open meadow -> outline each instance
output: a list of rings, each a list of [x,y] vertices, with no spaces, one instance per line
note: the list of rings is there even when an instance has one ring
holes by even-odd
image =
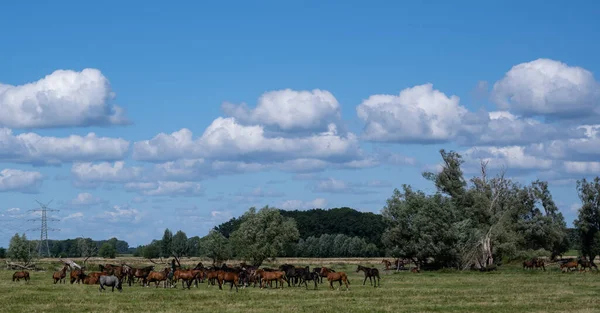
[[[52,284],[52,270],[58,269],[59,262],[47,263],[48,271],[31,272],[31,279],[29,283],[10,281],[14,271],[0,270],[0,301],[3,312],[194,312],[202,311],[221,312],[600,312],[600,275],[596,272],[585,272],[561,273],[556,264],[549,264],[545,272],[538,270],[524,270],[518,265],[502,265],[498,271],[484,273],[468,271],[445,271],[413,273],[406,271],[398,273],[387,273],[382,270],[381,259],[279,259],[277,264],[265,264],[271,267],[286,262],[298,265],[302,264],[315,265],[324,264],[338,271],[346,271],[351,282],[350,290],[330,290],[325,282],[314,291],[310,283],[307,291],[303,286],[280,289],[262,289],[250,287],[230,292],[228,286],[221,292],[216,286],[212,287],[202,284],[197,288],[192,286],[191,290],[182,290],[180,283],[175,289],[146,288],[135,285],[130,287],[125,284],[122,292],[98,292],[98,285],[88,285],[66,284]],[[363,274],[355,272],[357,263],[381,268],[381,288],[372,288],[367,281],[363,287]],[[147,264],[140,259],[127,258],[128,262]],[[123,260],[105,260],[116,265]],[[198,260],[190,260],[186,263],[192,264]]]

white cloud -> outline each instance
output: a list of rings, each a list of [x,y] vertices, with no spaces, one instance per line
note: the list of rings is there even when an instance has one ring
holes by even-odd
[[[600,104],[600,85],[594,78],[591,72],[580,67],[571,66],[558,61],[547,59],[538,59],[533,61],[519,64],[512,67],[501,80],[494,84],[490,98],[503,110],[508,110],[528,116],[548,116],[557,118],[583,117],[592,113],[599,114],[598,108]]]
[[[62,217],[62,221],[75,220],[82,220],[84,218],[84,214],[81,212],[78,212],[71,214],[63,218]]]
[[[84,126],[118,124],[124,124],[128,123],[122,108],[111,104],[114,94],[111,89],[108,79],[97,69],[86,68],[80,72],[69,70],[58,70],[35,82],[17,86],[8,85],[0,83],[0,113],[0,126],[15,128],[34,128],[57,127]]]
[[[107,202],[97,197],[94,197],[92,194],[88,193],[79,193],[75,198],[71,200],[71,204],[77,206],[90,206],[99,204]]]
[[[528,170],[532,169],[541,170],[550,170],[553,166],[554,162],[548,159],[540,158],[527,154],[524,147],[518,146],[512,146],[508,147],[481,147],[471,148],[460,154],[465,158],[466,171],[476,172],[480,171],[479,167],[480,161],[488,162],[488,169],[498,169],[504,167],[508,170],[512,169],[523,170]]]
[[[225,103],[221,106],[226,114],[235,118],[242,123],[259,124],[270,126],[276,126],[280,129],[285,131],[296,130],[326,130],[329,123],[334,122],[340,119],[340,108],[339,104],[335,98],[330,92],[316,89],[311,91],[296,91],[289,89],[266,92],[259,99],[255,109],[248,108],[246,104],[236,105],[229,103]]]
[[[43,176],[41,173],[34,171],[25,171],[13,169],[5,169],[0,172],[0,192],[8,192],[10,191],[28,193],[34,193],[38,192],[41,185],[43,181]]]
[[[122,206],[116,205],[111,209],[113,210],[105,211],[98,217],[107,220],[111,222],[130,222],[135,224],[140,222],[144,214],[136,209],[128,206]]]
[[[246,192],[238,192],[237,195],[239,196],[255,198],[280,197],[281,197],[285,195],[285,193],[277,191],[273,191],[265,190],[260,187],[255,187],[252,191]]]
[[[375,141],[404,142],[443,142],[453,139],[460,131],[463,116],[468,113],[467,109],[460,105],[458,96],[447,96],[438,90],[433,89],[433,85],[429,83],[402,90],[398,95],[372,95],[357,107],[357,115],[366,123],[363,135],[365,139]]]
[[[94,164],[88,162],[84,163],[76,163],[72,165],[71,174],[75,180],[74,182],[79,185],[87,185],[94,186],[100,183],[123,183],[132,181],[138,179],[142,176],[143,170],[141,167],[126,167],[124,161],[118,161],[113,163],[105,162]]]
[[[54,137],[44,137],[34,133],[23,133],[15,136],[10,129],[4,128],[0,128],[0,161],[5,161],[19,163],[48,164],[60,164],[65,162],[80,161],[110,161],[123,159],[128,151],[129,147],[129,142],[123,139],[119,138],[97,137],[93,132],[85,136],[72,135],[64,138]]]
[[[139,192],[144,195],[151,196],[196,196],[203,195],[204,191],[199,183],[191,182],[160,181],[156,182],[137,182],[125,184],[126,190]]]
[[[346,162],[358,158],[360,154],[358,139],[354,134],[349,133],[345,136],[339,135],[335,124],[329,124],[328,131],[302,138],[267,137],[262,126],[258,125],[250,126],[241,125],[233,118],[216,118],[199,139],[193,140],[191,131],[185,129],[169,134],[160,133],[152,139],[135,143],[133,155],[135,159],[154,162],[167,161],[184,158],[210,158],[225,161],[244,160],[264,163],[301,158],[316,158],[339,162]]]
[[[584,176],[593,175],[600,175],[600,162],[585,162],[571,161],[567,161],[563,163],[564,171],[568,174],[572,174]]]
[[[362,194],[373,193],[370,191],[365,189],[364,187],[377,187],[375,186],[368,186],[368,184],[356,183],[350,183],[340,180],[329,177],[329,178],[318,181],[315,186],[311,188],[313,192],[330,193],[337,193],[358,194]]]
[[[316,208],[321,208],[323,209],[327,207],[328,203],[327,199],[321,198],[317,198],[311,201],[293,200],[288,200],[281,203],[276,207],[285,210],[308,210]]]

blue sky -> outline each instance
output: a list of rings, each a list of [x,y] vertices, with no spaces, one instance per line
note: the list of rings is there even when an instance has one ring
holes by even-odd
[[[505,166],[510,177],[525,183],[537,178],[549,181],[553,195],[570,224],[576,215],[577,199],[574,180],[600,174],[597,128],[600,123],[599,43],[594,37],[600,29],[598,3],[590,1],[511,1],[495,2],[465,1],[361,2],[275,1],[202,3],[198,2],[106,1],[99,4],[68,1],[49,3],[21,1],[3,5],[0,21],[3,30],[0,63],[0,246],[6,246],[11,235],[38,226],[29,221],[37,199],[59,210],[51,238],[90,237],[101,240],[115,236],[137,246],[160,236],[165,227],[184,230],[189,236],[206,234],[211,227],[256,206],[272,205],[289,210],[346,206],[378,213],[394,189],[405,183],[432,193],[434,189],[419,173],[439,166],[439,149],[455,150],[465,155],[465,173],[473,175],[480,159],[487,159],[492,170]],[[26,232],[32,238],[40,236],[34,231]]]

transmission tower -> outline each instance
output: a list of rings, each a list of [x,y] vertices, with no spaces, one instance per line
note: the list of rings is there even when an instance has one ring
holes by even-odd
[[[30,229],[33,230],[40,230],[40,240],[38,243],[38,253],[39,257],[45,256],[50,256],[50,251],[48,241],[48,231],[59,231],[59,229],[48,228],[48,221],[58,221],[58,219],[48,217],[46,212],[57,212],[60,210],[47,208],[48,206],[52,201],[52,200],[46,204],[44,204],[36,200],[36,202],[40,205],[40,209],[33,209],[28,211],[33,212],[41,212],[41,218],[29,219],[29,221],[41,221],[41,227]]]

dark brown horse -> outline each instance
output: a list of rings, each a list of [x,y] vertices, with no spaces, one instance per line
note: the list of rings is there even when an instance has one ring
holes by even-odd
[[[28,271],[18,271],[13,274],[12,279],[13,283],[15,281],[20,281],[20,279],[24,279],[26,282],[30,280],[30,275]]]
[[[585,258],[579,258],[577,262],[581,267],[581,271],[585,271],[587,267],[588,268],[591,270],[593,268],[595,268],[597,271],[598,269],[598,268],[594,263],[590,261]]]
[[[543,259],[539,258],[534,258],[530,261],[532,262],[534,267],[537,268],[542,268],[544,272],[545,270],[545,263]]]
[[[330,284],[330,289],[334,290],[333,283],[333,282],[337,281],[341,285],[337,288],[341,290],[342,283],[343,281],[346,287],[346,291],[347,289],[348,291],[350,282],[347,278],[347,276],[345,272],[329,272],[327,268],[323,267],[321,271],[321,274],[326,275],[327,278]]]
[[[535,263],[530,260],[527,260],[523,261],[523,269],[533,269],[534,265],[534,264]]]
[[[66,272],[69,267],[69,265],[65,264],[63,268],[59,271],[53,273],[53,277],[54,283],[55,284],[58,282],[66,283]]]
[[[142,286],[146,286],[147,278],[148,275],[154,270],[154,266],[147,266],[147,267],[132,269],[133,271],[133,277],[139,281],[142,285]]]
[[[365,285],[367,277],[369,279],[372,286],[377,287],[378,283],[380,287],[380,281],[379,270],[376,268],[371,268],[358,265],[356,272],[363,271],[365,276],[364,278],[363,285]],[[373,281],[371,280],[375,280],[375,285],[373,285]]]
[[[70,272],[70,283],[72,284],[76,282],[77,284],[82,283],[85,276],[84,271],[83,269],[72,269]]]

